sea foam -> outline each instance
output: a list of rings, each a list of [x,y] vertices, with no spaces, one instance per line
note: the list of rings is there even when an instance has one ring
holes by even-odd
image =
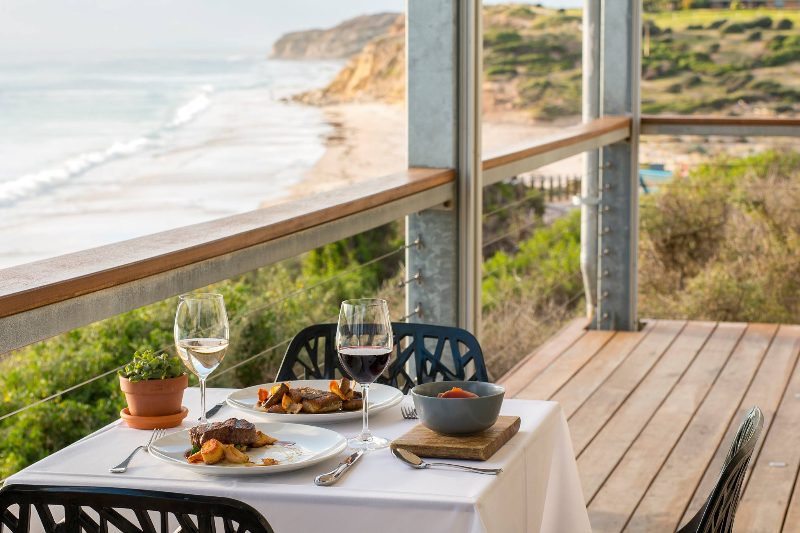
[[[165,129],[173,129],[188,123],[211,104],[210,94],[214,92],[214,85],[205,85],[199,88],[199,94],[177,109],[173,119],[165,127],[147,136],[123,142],[117,142],[104,150],[86,152],[63,161],[59,166],[26,175],[0,183],[0,207],[11,205],[19,201],[33,196],[42,191],[61,184],[93,167],[112,160],[133,154],[157,145],[159,135]]]

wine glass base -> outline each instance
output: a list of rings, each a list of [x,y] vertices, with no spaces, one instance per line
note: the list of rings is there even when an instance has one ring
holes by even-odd
[[[348,439],[348,445],[352,448],[368,450],[375,450],[389,447],[390,441],[383,438],[372,436],[369,440],[364,440],[359,437],[355,437]]]

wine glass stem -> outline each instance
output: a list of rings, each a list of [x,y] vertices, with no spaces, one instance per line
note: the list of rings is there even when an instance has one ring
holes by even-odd
[[[362,431],[359,437],[360,440],[365,441],[371,440],[372,436],[369,429],[368,419],[369,401],[368,403],[369,388],[369,384],[362,384],[362,405],[363,403],[362,416],[363,422]]]
[[[201,411],[200,424],[207,424],[206,411],[206,377],[200,377],[201,403]]]

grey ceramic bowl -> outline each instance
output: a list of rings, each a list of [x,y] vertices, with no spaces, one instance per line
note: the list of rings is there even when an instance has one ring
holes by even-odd
[[[490,383],[467,381],[447,381],[423,384],[412,388],[411,393],[421,424],[432,431],[445,435],[460,436],[477,434],[491,427],[497,420],[506,390],[501,386]],[[478,395],[478,398],[438,398],[438,394],[452,389],[454,386]]]

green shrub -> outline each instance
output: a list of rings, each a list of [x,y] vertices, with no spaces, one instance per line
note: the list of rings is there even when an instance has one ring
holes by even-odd
[[[704,29],[703,25],[699,24],[701,25],[688,25],[686,28],[686,30],[702,30]]]
[[[508,17],[514,17],[528,19],[532,19],[536,17],[536,13],[533,12],[529,7],[525,6],[516,6],[508,12]]]
[[[721,30],[722,35],[731,34],[740,34],[744,33],[745,29],[743,25],[739,23],[734,23],[727,26]]]
[[[752,29],[757,28],[764,29],[768,29],[772,27],[772,19],[769,17],[761,17],[741,24],[746,29]]]
[[[516,68],[512,66],[500,65],[488,68],[486,72],[486,76],[490,78],[494,77],[507,76],[513,76],[517,74]]]
[[[749,35],[748,36],[746,40],[749,41],[757,41],[761,40],[763,34],[759,31],[754,31],[756,32],[753,32]]]
[[[718,29],[725,25],[728,21],[728,19],[719,19],[709,24],[708,29]]]
[[[775,29],[778,30],[789,30],[793,28],[793,22],[789,19],[781,19],[777,24]]]
[[[491,30],[484,34],[484,46],[489,46],[501,44],[518,42],[522,41],[522,37],[516,31],[510,30]]]

